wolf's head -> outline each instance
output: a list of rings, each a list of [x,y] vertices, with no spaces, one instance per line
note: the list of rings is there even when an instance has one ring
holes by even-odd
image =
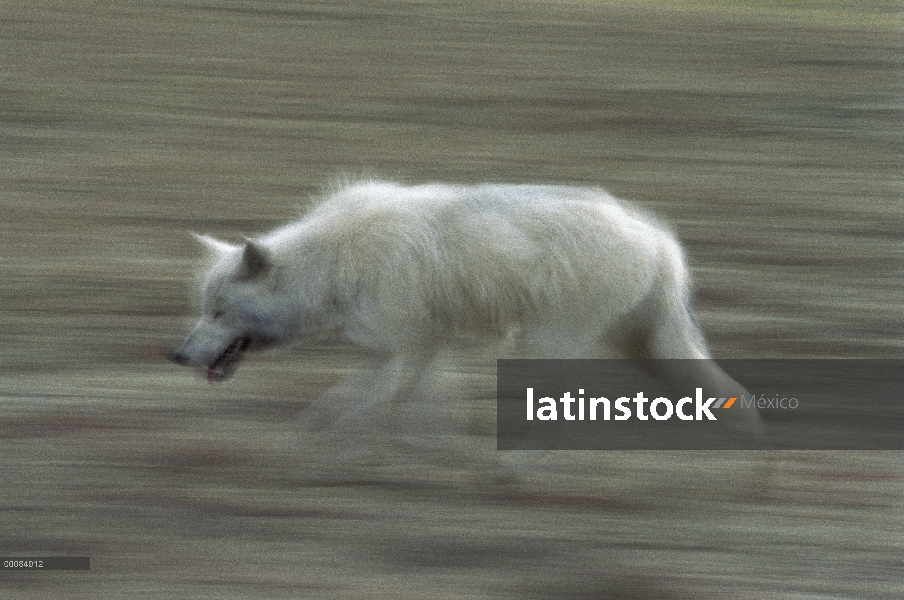
[[[231,375],[246,350],[261,348],[284,340],[288,335],[287,320],[276,290],[277,270],[266,248],[250,239],[243,245],[232,245],[206,236],[194,235],[207,248],[215,259],[213,265],[203,277],[200,298],[200,318],[183,343],[171,356],[176,363],[205,368],[208,381],[219,381]]]

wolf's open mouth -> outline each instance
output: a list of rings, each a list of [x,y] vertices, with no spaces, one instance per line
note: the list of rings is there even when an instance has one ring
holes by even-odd
[[[235,340],[224,350],[222,354],[207,367],[207,381],[214,382],[220,381],[228,377],[234,370],[243,352],[249,345],[251,341],[249,337],[240,337]]]

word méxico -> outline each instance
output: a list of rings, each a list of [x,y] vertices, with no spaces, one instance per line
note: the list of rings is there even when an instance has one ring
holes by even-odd
[[[676,404],[666,397],[660,397],[650,400],[640,391],[633,398],[619,397],[613,402],[604,397],[585,399],[582,395],[585,389],[579,389],[577,399],[567,392],[557,401],[550,397],[543,397],[534,402],[534,388],[526,388],[526,417],[529,422],[535,419],[549,421],[558,420],[560,402],[563,419],[571,421],[597,420],[601,411],[601,420],[625,421],[634,417],[639,420],[645,421],[651,418],[659,421],[667,420],[674,416],[684,421],[718,420],[710,409],[729,409],[738,398],[718,398],[710,397],[704,400],[702,388],[696,388],[695,398],[683,397]]]

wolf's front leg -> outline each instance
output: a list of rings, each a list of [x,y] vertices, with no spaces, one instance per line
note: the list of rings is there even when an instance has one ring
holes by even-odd
[[[358,428],[364,424],[372,408],[382,403],[393,402],[409,394],[428,371],[435,354],[430,352],[416,356],[404,354],[386,355],[376,355],[368,357],[360,369],[343,379],[340,383],[310,405],[298,416],[298,425],[301,430],[317,431],[331,427]]]

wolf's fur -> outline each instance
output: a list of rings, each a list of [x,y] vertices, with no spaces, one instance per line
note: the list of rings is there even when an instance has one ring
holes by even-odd
[[[174,357],[180,362],[207,367],[210,380],[227,376],[242,351],[333,331],[372,353],[373,358],[356,380],[356,407],[321,403],[319,420],[328,423],[383,399],[404,396],[429,369],[440,347],[462,333],[498,338],[519,331],[536,357],[575,358],[618,355],[639,358],[709,358],[707,347],[688,309],[689,282],[681,248],[671,233],[652,218],[598,189],[557,186],[507,185],[454,186],[440,185],[405,186],[372,180],[339,188],[302,220],[238,247],[201,236],[216,260],[204,279],[200,320]],[[665,380],[703,386],[709,394],[738,395],[745,390],[709,360],[699,360],[692,373],[658,373]],[[756,412],[731,410],[738,426],[753,431],[760,426]]]

